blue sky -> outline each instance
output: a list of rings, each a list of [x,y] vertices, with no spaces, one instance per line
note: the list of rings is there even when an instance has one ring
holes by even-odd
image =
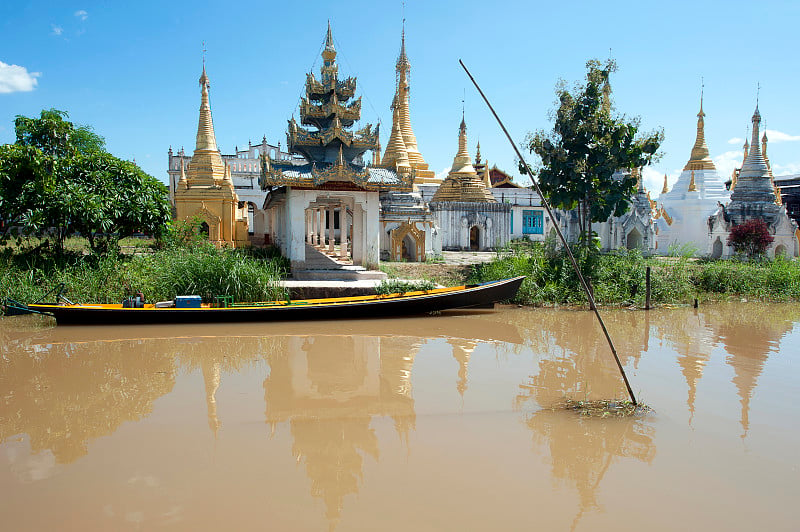
[[[757,83],[761,83],[760,110],[770,132],[769,154],[775,174],[800,173],[800,62],[796,34],[800,17],[800,1],[734,2],[550,2],[408,1],[405,6],[407,49],[412,65],[412,122],[422,154],[438,174],[449,168],[456,150],[463,97],[471,151],[480,139],[483,158],[517,175],[512,150],[457,62],[463,58],[517,141],[528,132],[549,127],[556,81],[582,79],[586,59],[614,57],[620,69],[611,80],[618,112],[641,117],[643,129],[665,128],[662,159],[646,172],[646,183],[656,196],[666,172],[672,184],[688,158],[694,140],[701,81],[705,84],[706,139],[723,178],[741,159],[741,147],[755,104]],[[401,1],[307,1],[299,2],[2,2],[0,15],[0,143],[13,142],[14,115],[37,115],[42,108],[67,109],[73,122],[92,125],[106,140],[111,153],[137,162],[147,172],[165,181],[167,148],[194,150],[203,40],[205,44],[217,141],[225,154],[262,138],[285,144],[286,121],[296,112],[306,72],[320,67],[319,51],[330,18],[339,55],[340,75],[359,77],[358,94],[363,95],[362,122],[382,122],[382,144],[388,140],[403,8]]]

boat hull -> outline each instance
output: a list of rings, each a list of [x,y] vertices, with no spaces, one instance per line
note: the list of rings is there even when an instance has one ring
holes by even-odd
[[[439,290],[401,295],[360,298],[337,298],[326,300],[313,300],[284,303],[280,302],[267,306],[237,306],[229,308],[153,308],[123,308],[119,305],[54,305],[36,304],[28,305],[32,310],[53,315],[59,324],[141,324],[164,323],[196,323],[335,319],[397,316],[420,314],[435,311],[464,308],[480,308],[513,298],[525,277],[509,279],[451,290]]]

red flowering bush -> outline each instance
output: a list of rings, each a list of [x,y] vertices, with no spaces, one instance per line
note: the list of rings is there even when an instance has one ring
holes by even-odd
[[[743,254],[749,257],[754,257],[762,255],[774,240],[773,236],[770,233],[767,224],[761,219],[751,219],[741,224],[734,226],[731,230],[727,240],[727,245],[732,246],[736,253]]]

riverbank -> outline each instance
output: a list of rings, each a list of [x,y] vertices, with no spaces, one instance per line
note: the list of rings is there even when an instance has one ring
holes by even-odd
[[[8,297],[27,302],[36,301],[48,290],[64,282],[68,299],[85,302],[114,303],[139,292],[149,301],[167,300],[181,294],[198,294],[210,302],[218,295],[230,295],[237,301],[271,300],[298,297],[297,287],[287,286],[288,265],[274,250],[252,249],[218,249],[206,242],[167,242],[157,246],[151,241],[131,238],[116,250],[103,254],[91,254],[78,242],[71,243],[64,255],[56,256],[44,249],[32,247],[14,249],[7,247],[0,252],[0,298]],[[781,260],[760,262],[708,261],[679,257],[644,257],[636,251],[609,254],[579,254],[578,258],[585,275],[590,278],[598,304],[609,306],[645,306],[645,271],[651,267],[651,304],[688,304],[697,299],[704,302],[738,299],[779,302],[800,300],[800,261]],[[441,259],[424,263],[381,263],[381,268],[392,279],[429,281],[446,286],[483,282],[523,275],[527,277],[513,303],[532,306],[563,305],[585,305],[586,299],[570,263],[564,254],[537,244],[525,244],[494,254],[445,253]]]
[[[696,299],[703,301],[723,301],[738,299],[779,302],[800,300],[800,261],[783,260],[752,262],[729,260],[703,260],[684,257],[645,257],[635,251],[605,254],[577,254],[583,274],[591,280],[597,304],[612,306],[644,306],[646,294],[646,269],[651,268],[651,304],[687,304]],[[477,283],[523,275],[528,276],[513,303],[535,306],[556,305],[584,305],[586,297],[567,257],[563,252],[549,251],[542,245],[534,244],[514,247],[498,253],[490,261],[467,265],[460,261],[453,264],[446,261],[425,263],[382,263],[382,269],[392,278],[406,278],[425,279],[442,284]]]

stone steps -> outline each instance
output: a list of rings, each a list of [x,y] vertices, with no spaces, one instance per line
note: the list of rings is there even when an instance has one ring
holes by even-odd
[[[349,261],[341,261],[336,257],[332,257],[322,252],[307,243],[305,249],[306,255],[305,266],[303,270],[296,270],[292,272],[293,279],[303,281],[348,281],[371,280],[382,280],[388,277],[385,273],[378,271],[371,271],[361,266],[352,265]]]

